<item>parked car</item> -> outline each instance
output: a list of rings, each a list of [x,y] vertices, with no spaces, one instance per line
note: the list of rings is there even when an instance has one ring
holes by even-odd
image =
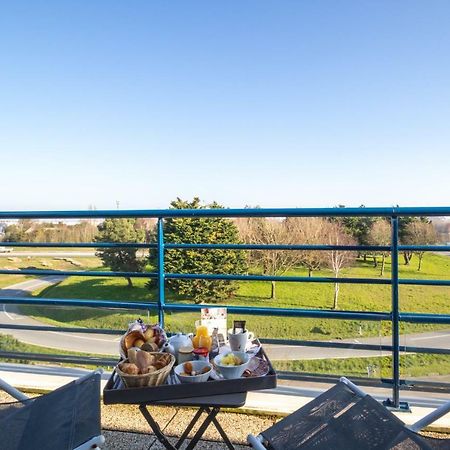
[[[8,253],[13,251],[13,248],[11,247],[0,246],[0,253]]]

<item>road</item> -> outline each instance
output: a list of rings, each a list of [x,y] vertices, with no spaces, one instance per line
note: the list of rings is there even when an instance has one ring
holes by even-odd
[[[54,332],[46,332],[23,330],[8,330],[2,329],[2,332],[13,336],[22,342],[52,348],[78,352],[86,352],[107,355],[118,355],[118,343],[121,336],[115,336],[104,334],[66,333],[56,331]],[[7,287],[0,290],[0,296],[6,297],[22,297],[29,296],[32,291],[52,285],[61,281],[65,277],[57,276],[50,276],[37,279],[30,280]],[[0,312],[0,323],[5,324],[38,325],[43,325],[43,323],[20,313],[15,305],[8,305],[2,304]]]
[[[87,352],[105,355],[117,355],[119,336],[115,336],[104,334],[45,332],[22,330],[3,330],[17,339],[26,343],[52,348],[78,352]],[[366,357],[389,355],[389,352],[363,350],[326,348],[298,346],[287,346],[266,344],[265,348],[271,360],[288,360],[311,359]],[[419,347],[430,347],[450,349],[450,330],[405,335],[401,336],[401,345]],[[50,276],[26,281],[1,289],[0,296],[17,297],[29,296],[32,291],[60,282],[65,277],[57,276]],[[15,305],[6,305],[2,304],[0,310],[0,324],[42,325],[42,323],[21,313]],[[356,344],[391,345],[391,337],[370,337],[368,338],[337,340],[330,340],[330,342],[340,342]]]

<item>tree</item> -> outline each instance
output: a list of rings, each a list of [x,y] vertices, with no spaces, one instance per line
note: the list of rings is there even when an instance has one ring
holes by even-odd
[[[391,228],[389,223],[384,219],[380,219],[373,223],[369,233],[369,242],[371,245],[384,246],[389,246],[391,242]],[[385,264],[385,260],[390,251],[380,251],[379,253],[382,258],[380,276],[384,275]],[[375,267],[377,267],[377,255],[375,252],[374,259]]]
[[[341,223],[345,229],[345,231],[349,234],[354,238],[358,245],[369,245],[369,235],[372,225],[376,220],[375,218],[371,217],[340,217],[330,221],[336,221]],[[365,262],[367,257],[367,252],[362,252],[358,252],[358,256],[362,253],[364,260]],[[365,204],[360,206],[361,209],[365,208]],[[340,205],[341,208],[346,206]]]
[[[16,224],[9,225],[5,229],[4,241],[9,242],[34,242],[35,233],[34,231],[38,223],[32,220],[28,219],[19,219]]]
[[[118,218],[120,219],[107,219],[98,226],[99,233],[95,240],[97,242],[105,242],[112,243],[116,242],[123,243],[140,243],[144,242],[145,234],[144,230],[136,228],[136,219]],[[133,272],[138,272],[142,270],[144,266],[144,260],[137,257],[137,248],[120,248],[114,247],[112,248],[101,248],[97,249],[96,255],[101,258],[104,266],[109,267],[114,271]],[[133,287],[132,279],[129,277],[125,277],[128,282],[128,287]]]
[[[253,244],[261,244],[266,245],[283,244],[287,245],[296,243],[296,236],[288,229],[293,227],[285,220],[272,219],[262,218],[251,218],[247,219],[242,219],[238,222],[241,233],[241,237],[246,243]],[[301,255],[299,251],[285,250],[255,250],[250,252],[249,259],[251,265],[261,267],[263,274],[272,276],[281,275],[296,265],[301,264]],[[276,284],[274,280],[271,283],[271,299],[276,298]]]
[[[328,221],[319,217],[313,217],[309,218],[305,217],[296,217],[286,219],[287,231],[295,240],[297,244],[314,245],[318,245],[326,243],[327,237]],[[324,251],[316,250],[299,251],[300,263],[308,269],[308,276],[311,277],[313,271],[319,270],[326,261],[326,255]]]
[[[233,250],[205,249],[167,249],[165,256],[165,271],[171,273],[218,274],[238,274],[245,273],[246,269],[245,255],[243,251]],[[217,244],[221,243],[228,244],[240,243],[238,231],[235,224],[229,219],[220,217],[194,218],[186,218],[181,217],[166,219],[164,225],[164,234],[166,243]],[[219,299],[228,298],[234,295],[238,287],[237,283],[230,280],[207,280],[167,279],[168,286],[179,294],[189,296],[197,303],[208,301],[214,302]],[[215,202],[209,205],[202,205],[199,198],[195,198],[190,202],[178,198],[170,204],[172,209],[191,209],[224,208]]]
[[[413,240],[410,235],[410,229],[411,231],[410,225],[413,223],[420,223],[418,222],[426,223],[430,223],[429,219],[425,217],[416,217],[406,216],[399,218],[399,241],[403,244],[407,244]],[[403,253],[405,265],[409,265],[414,253],[415,252],[409,251],[404,251]]]
[[[413,221],[407,225],[404,239],[404,243],[408,245],[429,245],[437,243],[437,235],[434,227],[431,222],[417,221]],[[418,271],[421,271],[423,257],[425,252],[423,251],[417,251],[415,252],[418,256],[419,260],[418,267]]]
[[[354,245],[355,241],[353,237],[346,233],[342,225],[338,222],[330,222],[327,229],[328,243],[331,245]],[[335,277],[337,279],[342,268],[350,264],[353,258],[351,252],[340,250],[332,250],[327,252],[329,268],[333,271]],[[339,283],[335,282],[335,286],[333,302],[333,309],[337,309],[338,305]]]

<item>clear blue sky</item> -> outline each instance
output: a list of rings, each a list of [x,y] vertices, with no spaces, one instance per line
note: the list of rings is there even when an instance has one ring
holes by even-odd
[[[115,208],[118,199],[121,209],[167,207],[172,198],[200,196],[205,202],[214,200],[231,207],[254,205],[269,207],[322,206],[445,205],[450,203],[450,2],[446,0],[348,1],[192,1],[57,1],[3,2],[0,17],[0,210],[43,209],[86,209],[91,203],[99,208]]]

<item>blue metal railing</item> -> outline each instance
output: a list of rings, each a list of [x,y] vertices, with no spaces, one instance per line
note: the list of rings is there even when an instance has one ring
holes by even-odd
[[[366,321],[390,321],[392,325],[392,345],[384,348],[393,352],[393,370],[391,382],[393,391],[392,406],[399,407],[400,373],[400,351],[412,351],[400,345],[400,322],[450,324],[450,314],[401,313],[399,306],[399,285],[434,286],[450,286],[450,280],[410,279],[399,279],[398,254],[402,251],[424,251],[443,252],[450,251],[450,247],[443,245],[399,245],[398,231],[399,217],[438,216],[450,216],[450,207],[398,208],[300,208],[278,209],[242,209],[148,210],[62,211],[0,212],[0,219],[38,219],[157,218],[157,243],[49,243],[1,242],[2,246],[28,247],[97,248],[127,248],[156,249],[158,257],[157,272],[68,271],[27,269],[19,270],[0,270],[0,274],[88,276],[97,277],[141,277],[157,279],[158,297],[152,302],[128,302],[109,300],[68,299],[0,297],[0,304],[31,304],[141,310],[156,310],[160,323],[164,325],[164,314],[169,311],[184,312],[198,311],[211,305],[167,303],[165,297],[166,279],[189,279],[323,283],[390,285],[392,300],[391,312],[382,312],[327,310],[221,305],[214,305],[227,307],[229,312],[241,314]],[[390,218],[392,235],[390,246],[321,245],[241,244],[164,243],[164,219],[178,217],[192,218],[203,217],[381,217]],[[387,251],[391,253],[391,279],[369,278],[349,278],[218,274],[166,273],[164,266],[165,249],[191,249],[268,250],[306,250]],[[77,327],[57,327],[22,325],[0,325],[0,328],[38,330],[58,330],[68,332],[122,333],[122,330],[85,329]],[[341,348],[350,348],[348,343],[335,343],[265,339],[266,342]],[[414,348],[413,351],[443,354],[450,354],[450,350]],[[379,349],[380,345],[350,344],[353,349]],[[13,357],[14,352],[8,352],[8,357]]]

